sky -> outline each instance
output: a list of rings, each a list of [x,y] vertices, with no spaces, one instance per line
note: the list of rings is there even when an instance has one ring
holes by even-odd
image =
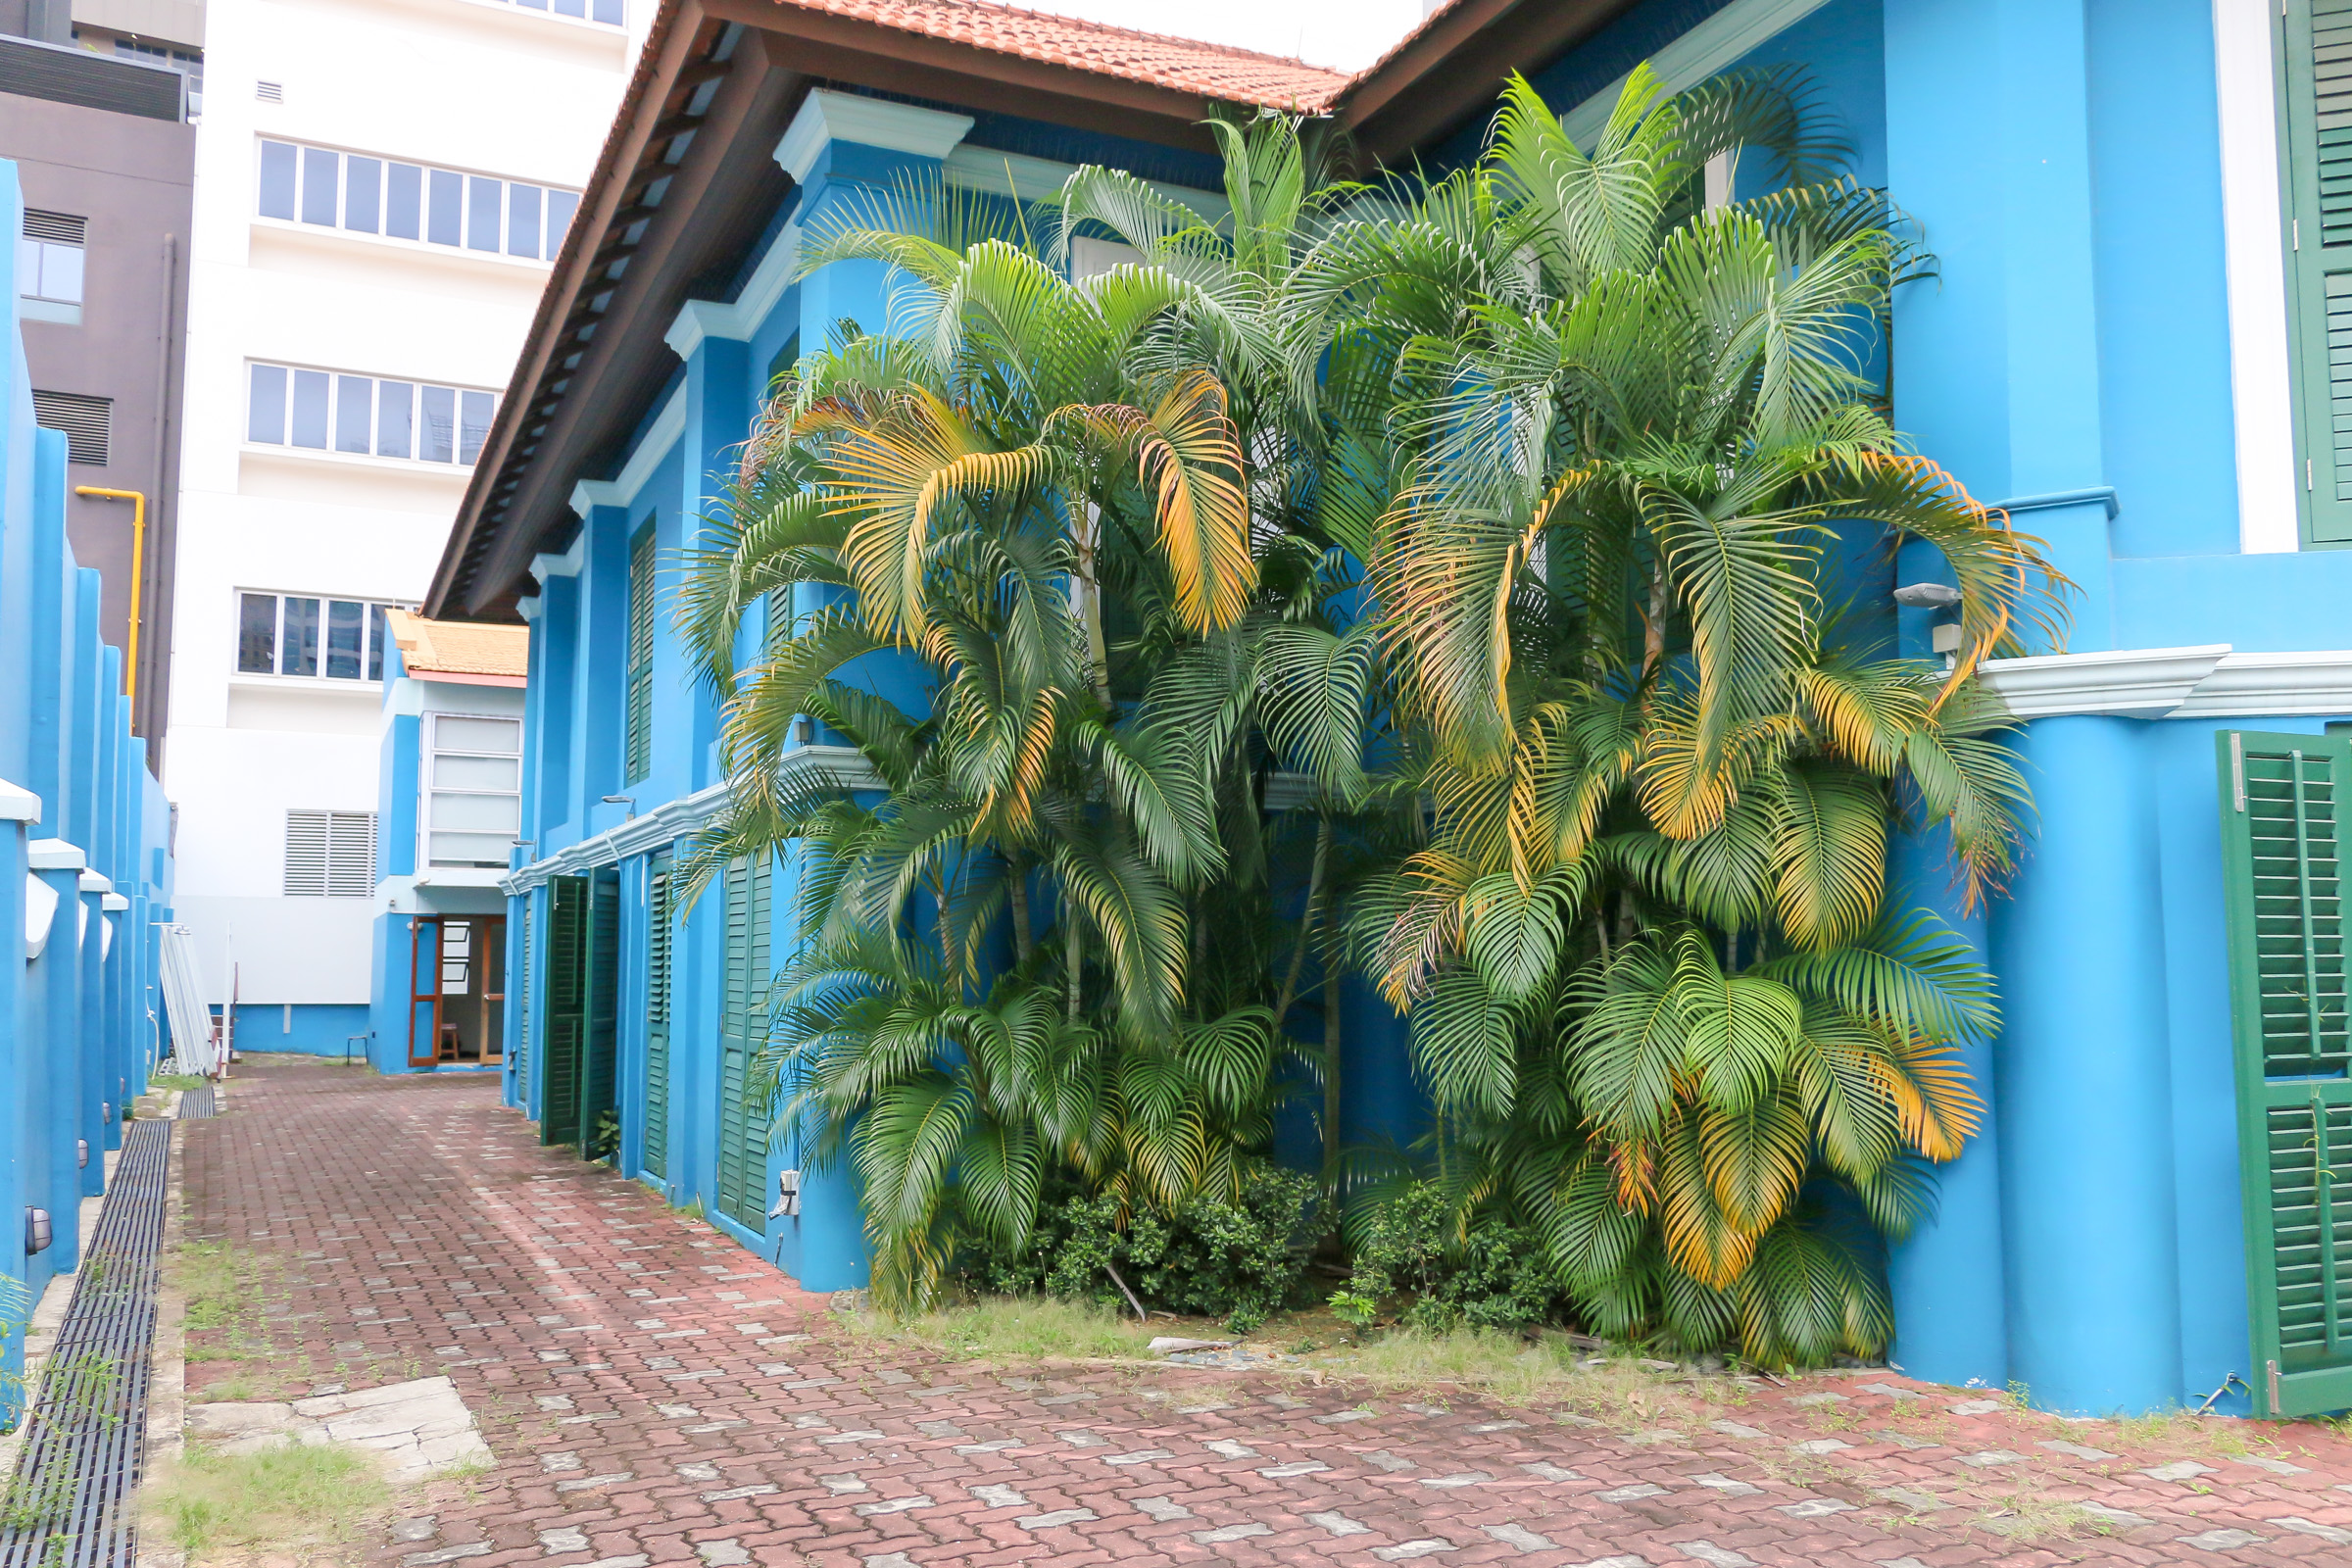
[[[1147,31],[1184,36],[1283,56],[1297,56],[1311,64],[1351,74],[1373,63],[1423,19],[1423,0],[1011,0],[1026,8]]]

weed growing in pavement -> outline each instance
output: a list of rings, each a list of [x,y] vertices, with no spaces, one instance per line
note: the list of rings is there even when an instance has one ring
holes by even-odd
[[[329,1560],[323,1552],[358,1541],[390,1504],[391,1493],[372,1454],[339,1445],[286,1445],[234,1455],[197,1445],[141,1491],[150,1529],[171,1539],[197,1565],[216,1549],[262,1546],[280,1552],[296,1548],[309,1563]]]
[[[183,1243],[171,1261],[171,1273],[186,1298],[184,1324],[189,1333],[184,1358],[190,1362],[267,1359],[271,1349],[264,1313],[271,1303],[271,1263],[263,1256],[219,1243]]]
[[[172,1091],[188,1092],[204,1088],[209,1080],[199,1075],[187,1074],[158,1074],[149,1079],[150,1091]]]
[[[2114,1535],[2115,1524],[2078,1503],[2031,1488],[1989,1496],[1991,1507],[1977,1516],[1977,1525],[2017,1544],[2033,1544],[2053,1540],[2071,1540],[2090,1536]]]
[[[966,1305],[898,1319],[870,1310],[839,1313],[837,1318],[855,1338],[867,1341],[911,1343],[952,1358],[1002,1361],[1144,1357],[1155,1330],[1091,1302],[1058,1300],[1045,1298],[991,1298]]]

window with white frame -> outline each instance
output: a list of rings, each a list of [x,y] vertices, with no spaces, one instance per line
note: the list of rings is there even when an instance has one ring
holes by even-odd
[[[389,635],[384,616],[385,609],[411,607],[327,597],[246,592],[240,594],[236,671],[242,674],[286,675],[344,681],[381,681]]]
[[[375,878],[376,812],[295,808],[287,810],[283,887],[287,897],[364,898],[372,896]]]
[[[516,10],[534,11],[617,26],[625,25],[624,0],[491,0],[491,3],[510,4]]]
[[[86,220],[78,216],[26,209],[23,214],[18,251],[18,289],[22,298],[46,303],[78,306],[83,303]]]
[[[257,363],[249,365],[249,412],[247,437],[251,443],[468,466],[478,459],[496,411],[497,395],[491,391]]]
[[[511,717],[439,713],[429,716],[423,809],[424,861],[434,867],[506,867],[519,829],[521,720]]]
[[[260,145],[257,212],[263,217],[443,248],[553,261],[580,201],[577,191],[282,141],[263,140]]]

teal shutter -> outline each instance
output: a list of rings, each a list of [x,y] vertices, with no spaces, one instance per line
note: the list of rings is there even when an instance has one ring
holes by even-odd
[[[534,953],[534,900],[527,892],[522,900],[517,965],[516,1038],[513,1046],[518,1102],[527,1114],[531,1102],[531,1049],[535,1020],[532,1014]]]
[[[602,1158],[612,1152],[617,1141],[616,1070],[619,895],[617,867],[604,867],[590,874],[584,985],[586,1004],[580,1077],[580,1145],[583,1157]]]
[[[2281,32],[2278,52],[2284,143],[2280,157],[2286,191],[2290,318],[2296,368],[2298,445],[2309,539],[2321,543],[2352,542],[2352,0],[2284,0],[2278,22]]]
[[[653,858],[649,875],[647,964],[647,1051],[643,1171],[649,1176],[665,1179],[668,1130],[671,970],[670,885],[673,861],[666,852]]]
[[[2346,1078],[2348,1051],[2340,845],[2348,814],[2344,797],[2352,784],[2352,741],[2337,737],[2227,732],[2220,736],[2221,806],[2257,1413],[2292,1417],[2352,1406],[2352,1081]]]
[[[586,878],[559,877],[549,880],[547,1050],[543,1073],[544,1102],[540,1138],[544,1145],[576,1144],[580,1137],[580,1073],[586,996],[584,965],[588,893]]]
[[[748,1103],[752,1063],[764,1038],[769,953],[769,862],[765,853],[729,862],[725,880],[726,959],[721,1041],[717,1206],[720,1212],[757,1234],[765,1235],[766,1108]]]
[[[651,704],[656,594],[655,529],[650,521],[641,528],[632,543],[628,569],[625,658],[625,714],[624,735],[625,782],[639,783],[650,771],[651,744]]]

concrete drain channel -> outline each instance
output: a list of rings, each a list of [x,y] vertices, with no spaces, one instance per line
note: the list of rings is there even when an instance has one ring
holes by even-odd
[[[120,1159],[42,1378],[40,1396],[0,1520],[0,1568],[130,1568],[135,1556],[135,1492],[141,1469],[165,1228],[171,1125],[165,1120],[126,1123]],[[198,1114],[212,1114],[210,1090]]]

